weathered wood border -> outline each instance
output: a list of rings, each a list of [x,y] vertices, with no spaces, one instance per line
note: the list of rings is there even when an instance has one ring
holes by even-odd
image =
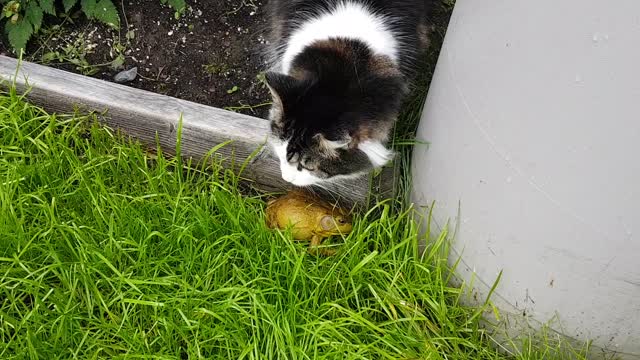
[[[275,191],[289,189],[290,185],[281,179],[278,160],[266,144],[269,127],[268,121],[224,110],[60,70],[24,61],[19,65],[16,59],[0,55],[0,80],[2,87],[15,82],[18,92],[29,90],[26,98],[50,112],[72,112],[76,109],[86,112],[105,113],[98,119],[105,125],[129,135],[152,147],[156,146],[156,137],[164,152],[175,154],[176,136],[179,120],[182,115],[182,132],[181,153],[183,157],[201,160],[214,146],[233,140],[216,152],[225,160],[226,167],[244,163],[246,159],[255,154],[241,174],[251,182],[254,187],[260,190]],[[363,204],[369,201],[372,189],[378,197],[392,196],[393,170],[385,170],[378,178],[366,177],[341,182],[330,187],[329,191],[348,204]]]

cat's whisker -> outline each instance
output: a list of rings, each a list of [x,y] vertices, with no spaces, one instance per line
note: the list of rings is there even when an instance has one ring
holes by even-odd
[[[314,185],[316,186],[309,186],[307,187],[312,194],[316,196],[323,195],[318,192],[318,188],[322,189],[323,188],[319,185]]]
[[[311,187],[314,194],[317,194],[316,190],[319,189],[321,189],[328,193],[331,193],[331,195],[334,195],[332,191],[323,185],[319,183],[320,184],[316,184],[312,187]]]
[[[340,190],[349,191],[349,187],[343,184],[337,183],[332,183],[329,187],[325,184],[319,184],[315,185],[322,189],[329,195],[330,195],[336,199],[340,197],[340,192],[337,190]]]

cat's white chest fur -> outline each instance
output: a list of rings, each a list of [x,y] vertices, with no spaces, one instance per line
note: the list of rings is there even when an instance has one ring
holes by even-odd
[[[384,17],[375,14],[364,5],[347,1],[340,4],[330,11],[305,21],[298,29],[294,30],[286,46],[281,61],[281,71],[287,75],[290,71],[293,60],[308,46],[317,41],[328,40],[336,37],[359,40],[365,43],[375,54],[388,56],[392,61],[397,62],[398,58],[398,43],[394,37],[389,25],[389,20]]]

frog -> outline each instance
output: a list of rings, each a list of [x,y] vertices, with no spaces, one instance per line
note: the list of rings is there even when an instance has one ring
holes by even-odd
[[[334,249],[321,248],[318,252],[318,247],[325,239],[335,235],[348,234],[353,230],[351,218],[344,209],[333,205],[317,196],[299,189],[293,189],[283,196],[268,201],[266,209],[266,220],[268,228],[275,228],[284,229],[291,225],[291,232],[294,240],[303,241],[310,241],[308,251],[313,254],[331,256],[337,253]]]

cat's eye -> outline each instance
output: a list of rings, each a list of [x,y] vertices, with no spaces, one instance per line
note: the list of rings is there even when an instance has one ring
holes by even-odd
[[[310,157],[303,157],[301,161],[299,163],[297,167],[300,172],[303,169],[310,171],[316,171],[317,167],[315,163],[308,158]]]
[[[299,157],[297,153],[288,153],[287,156],[287,161],[292,162],[293,162],[297,161],[298,157]]]
[[[315,168],[311,166],[307,165],[302,165],[304,164],[300,163],[297,166],[297,170],[300,171],[304,170],[302,169],[309,171],[315,171]]]

